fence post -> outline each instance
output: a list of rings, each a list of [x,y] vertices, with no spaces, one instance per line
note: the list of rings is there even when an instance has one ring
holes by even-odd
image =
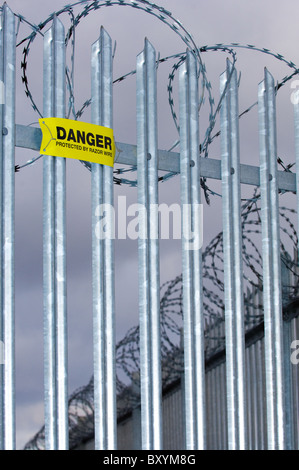
[[[146,38],[144,49],[137,57],[137,166],[138,188],[139,218],[138,260],[139,280],[139,304],[141,397],[142,448],[149,450],[153,449],[157,450],[162,448],[162,390],[160,348],[160,284],[158,212],[158,163],[157,140],[157,100],[156,77],[156,51]]]
[[[1,211],[0,234],[1,249],[0,250],[1,272],[0,301],[0,338],[4,346],[4,364],[0,364],[0,449],[14,450],[15,446],[15,361],[14,292],[14,214],[15,194],[14,190],[15,154],[15,58],[16,53],[15,16],[5,3],[1,13],[0,34],[0,78],[1,84],[4,88],[3,98],[0,103],[1,110],[0,117],[0,144],[1,154],[0,177],[0,197]]]
[[[44,156],[43,177],[43,224],[44,236],[43,247],[44,269],[44,346],[45,402],[45,430],[46,448],[50,450],[62,450],[68,448],[68,401],[67,378],[67,319],[66,296],[66,215],[65,173],[66,165],[65,159],[51,156]],[[65,38],[64,27],[60,20],[55,15],[51,28],[45,33],[44,40],[44,117],[65,117]]]
[[[114,279],[114,251],[113,228],[113,168],[92,162],[91,176],[92,192],[92,249],[93,323],[94,345],[94,396],[95,418],[95,448],[101,450],[116,450],[116,394],[115,361],[115,308]],[[111,128],[113,124],[112,105],[112,42],[110,37],[102,26],[99,39],[92,45],[92,59],[91,63],[92,73],[92,123]],[[108,232],[103,236],[97,232],[96,228],[98,221],[98,207],[103,204],[107,211],[106,217],[109,227]]]
[[[180,69],[180,86],[179,90],[180,100],[180,161],[181,183],[182,232],[182,269],[183,291],[184,341],[185,404],[186,426],[186,449],[204,449],[206,445],[205,389],[204,350],[204,326],[202,280],[202,256],[201,249],[202,239],[201,235],[202,227],[200,204],[200,181],[199,144],[199,134],[198,111],[199,107],[197,66],[196,59],[191,51],[187,49],[186,60]],[[186,234],[191,237],[194,233],[194,242],[187,239]]]
[[[295,150],[296,172],[296,184],[297,206],[297,234],[299,234],[299,91],[297,91],[295,96],[294,105],[294,119],[295,141]],[[294,400],[293,404],[295,412],[298,416],[299,409],[298,402],[299,404],[298,393],[295,392],[298,388],[299,382],[298,365],[292,367],[293,394]],[[293,329],[292,339],[297,340],[299,339],[299,323],[298,318],[292,322],[292,331]],[[294,432],[294,438],[295,448],[299,448],[299,424],[296,425]],[[296,247],[295,258],[296,265],[293,269],[298,276],[299,268],[299,246]],[[298,280],[295,275],[293,280],[296,280],[296,285],[294,291],[294,296],[298,295]]]
[[[265,345],[266,389],[267,403],[267,424],[268,450],[284,449],[285,445],[284,387],[283,358],[283,341],[281,276],[278,191],[277,170],[276,116],[275,111],[275,88],[273,76],[265,68],[265,76],[264,81],[260,83],[258,97],[260,148],[260,169],[261,203],[262,241],[263,265],[263,293],[264,315]]]
[[[227,60],[227,70],[221,75],[220,92],[225,94],[221,109],[221,159],[222,179],[223,225],[224,266],[226,345],[227,399],[228,433],[228,443],[229,449],[245,449],[247,444],[247,430],[245,400],[245,356],[244,333],[244,308],[243,285],[242,247],[241,210],[240,167],[239,142],[239,134],[238,121],[239,123],[237,72],[231,63]]]

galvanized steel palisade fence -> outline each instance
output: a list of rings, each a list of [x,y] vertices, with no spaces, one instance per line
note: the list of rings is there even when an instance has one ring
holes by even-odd
[[[246,305],[246,316],[254,312],[256,324],[253,328],[247,328],[245,336],[245,354],[244,358],[245,374],[245,417],[247,425],[246,430],[246,448],[250,450],[264,450],[268,448],[266,385],[265,362],[264,364],[265,350],[264,326],[260,317],[255,314],[261,310],[261,291],[256,289],[248,293]],[[227,399],[227,370],[225,346],[223,341],[225,326],[225,314],[206,328],[205,341],[206,352],[205,375],[205,385],[206,403],[205,407],[206,427],[206,448],[210,450],[225,450],[229,448],[228,409],[230,403]],[[185,447],[185,428],[183,416],[184,402],[184,380],[180,378],[177,370],[176,380],[164,390],[162,403],[163,409],[163,443],[165,449],[174,451]],[[287,366],[290,370],[285,372],[285,383],[286,417],[285,421],[286,441],[286,449],[298,449],[299,425],[298,421],[299,405],[298,385],[299,375],[298,368],[291,364],[289,359]],[[118,427],[119,444],[121,449],[133,449],[140,448],[140,443],[132,428],[138,429],[140,425],[140,414],[137,407],[131,415],[119,420]],[[299,321],[298,302],[295,310],[291,313],[289,307],[285,307],[283,318],[286,344],[291,344],[298,335]],[[87,445],[90,450],[94,446],[91,440]],[[80,440],[78,445],[81,450],[84,446]]]
[[[200,177],[222,179],[224,250],[226,369],[217,369],[207,380],[204,358],[204,325],[201,250],[189,250],[182,236],[184,348],[185,449],[206,449],[207,443],[206,409],[213,405],[211,396],[206,397],[206,380],[216,382],[225,384],[226,396],[218,397],[215,403],[227,400],[227,428],[218,416],[219,444],[227,435],[229,449],[245,449],[248,445],[246,370],[246,356],[244,334],[242,243],[240,204],[240,183],[261,186],[261,211],[262,217],[265,345],[264,350],[268,449],[285,449],[284,362],[289,344],[283,350],[282,300],[278,211],[278,190],[296,191],[295,174],[277,172],[276,153],[275,95],[273,76],[266,70],[259,93],[260,168],[240,164],[238,125],[238,91],[236,70],[230,62],[221,78],[221,92],[225,91],[221,112],[221,161],[201,158],[199,152],[198,107],[198,61],[191,50],[187,50],[185,62],[180,66],[180,153],[159,151],[157,145],[157,77],[155,48],[146,40],[143,52],[137,57],[137,147],[116,143],[123,150],[118,161],[124,164],[137,163],[138,185],[138,202],[146,209],[140,213],[139,266],[141,424],[143,449],[163,449],[159,305],[159,261],[158,214],[154,208],[158,202],[158,170],[181,172],[181,205],[191,205],[190,213],[183,212],[182,224],[199,235],[201,228],[197,210],[200,203]],[[1,16],[0,55],[0,78],[4,85],[5,99],[1,107],[1,189],[0,193],[1,215],[0,242],[1,281],[0,300],[1,314],[0,331],[5,347],[5,365],[1,365],[0,424],[0,444],[3,449],[15,449],[14,331],[14,146],[39,150],[42,135],[39,131],[15,124],[15,16],[5,3]],[[65,219],[66,215],[65,192],[66,164],[64,159],[49,156],[44,159],[44,356],[45,384],[45,433],[47,449],[68,449],[67,380],[67,343]],[[115,347],[114,247],[112,238],[100,240],[96,237],[97,209],[99,204],[113,205],[113,169],[93,163],[91,169],[92,193],[92,239],[95,442],[96,449],[117,449],[116,424]],[[44,116],[65,117],[65,29],[59,18],[54,17],[52,25],[44,36]],[[98,40],[92,46],[92,123],[113,128],[112,105],[112,55],[111,38],[102,27]],[[295,104],[296,160],[299,164],[299,105]],[[261,372],[261,363],[253,364]]]

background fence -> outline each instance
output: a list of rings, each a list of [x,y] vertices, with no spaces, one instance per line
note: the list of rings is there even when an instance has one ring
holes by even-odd
[[[256,327],[250,330],[245,342],[246,412],[248,439],[246,448],[250,450],[268,450],[267,432],[266,391],[264,360],[264,332],[262,323],[257,323]],[[205,379],[206,385],[206,417],[207,423],[206,448],[210,450],[228,450],[227,412],[226,397],[227,396],[225,350],[221,348],[219,339],[224,340],[224,321],[219,321],[214,331],[205,332],[214,338],[214,343],[218,337],[218,350],[207,359]],[[167,388],[163,394],[163,435],[164,449],[169,450],[185,449],[184,412],[184,396],[183,383],[178,372],[177,380],[172,382],[172,386]],[[299,413],[298,390],[298,366],[287,363],[288,370],[285,377],[285,384],[287,391],[285,395],[286,425],[286,449],[298,449],[298,417]],[[118,429],[118,440],[120,449],[141,449],[140,437],[136,431],[140,425],[140,413],[139,408],[135,408],[130,415],[119,420]],[[289,331],[286,336],[289,344],[298,337],[298,307],[291,309],[290,316],[285,311],[284,329]],[[79,449],[87,448],[92,449],[94,445],[93,438],[77,444]]]
[[[291,345],[299,327],[296,319],[284,327],[280,229],[278,193],[282,191],[296,192],[296,174],[277,170],[277,155],[275,100],[276,91],[274,79],[267,69],[258,91],[260,167],[240,164],[239,138],[238,79],[235,64],[229,61],[220,81],[221,103],[221,161],[201,157],[199,135],[200,80],[205,78],[205,71],[199,54],[187,37],[189,47],[179,68],[180,132],[180,153],[160,151],[157,146],[157,59],[154,47],[146,40],[143,50],[137,58],[136,76],[137,118],[137,146],[116,143],[121,155],[117,162],[129,165],[137,164],[138,201],[145,209],[139,217],[140,235],[138,242],[139,284],[140,400],[141,445],[143,449],[157,449],[179,445],[187,449],[219,448],[242,449],[247,447],[275,449],[298,448],[298,370],[290,363]],[[222,251],[223,260],[224,318],[219,324],[206,319],[203,256],[199,246],[190,249],[190,241],[182,236],[182,347],[184,356],[183,379],[182,436],[169,442],[164,430],[169,428],[170,412],[161,413],[176,396],[173,391],[163,399],[162,392],[163,377],[159,285],[159,226],[157,209],[159,170],[180,174],[181,207],[190,207],[189,211],[182,211],[182,233],[191,233],[200,240],[201,229],[198,209],[201,202],[200,191],[207,178],[221,179],[223,226]],[[67,381],[66,243],[65,160],[50,156],[44,158],[44,174],[43,179],[44,277],[45,448],[50,449],[64,449],[69,447],[69,427]],[[15,124],[15,17],[6,4],[2,7],[0,47],[0,78],[4,85],[4,102],[1,106],[2,131],[0,144],[2,153],[0,173],[1,183],[1,291],[1,337],[5,350],[5,360],[1,368],[1,425],[0,432],[1,448],[10,449],[15,448],[14,271],[14,146],[40,150],[41,131]],[[98,239],[96,235],[96,207],[100,204],[113,204],[113,169],[95,164],[87,165],[91,171],[92,191],[92,229],[94,369],[93,396],[95,449],[117,449],[117,397],[115,331],[114,244],[111,238]],[[259,214],[262,233],[262,286],[263,337],[246,345],[246,328],[244,294],[244,241],[241,200],[241,183],[258,187]],[[43,117],[66,117],[65,33],[63,24],[55,15],[51,27],[44,35],[43,94]],[[102,27],[98,40],[92,46],[91,72],[92,78],[91,120],[95,124],[113,127],[112,104],[112,40]],[[225,363],[222,356],[219,364],[207,367],[205,334],[212,329],[219,329],[225,341]],[[295,104],[296,143],[299,143],[299,106]],[[288,261],[293,273],[297,261]],[[297,144],[296,161],[299,157]]]
[[[246,311],[245,318],[248,326],[245,337],[246,417],[248,425],[248,433],[247,450],[268,450],[265,370],[264,361],[264,325],[262,319],[263,313],[260,302],[261,290],[245,298]],[[216,322],[205,329],[205,367],[206,421],[207,425],[206,448],[210,450],[228,450],[226,387],[225,326],[224,317],[219,317]],[[170,376],[166,364],[162,367],[164,374],[162,401],[163,431],[163,449],[168,450],[185,449],[184,403],[184,385],[183,348],[174,351],[175,358],[172,358],[173,367]],[[139,377],[132,377],[133,384],[128,388],[127,392],[131,399],[130,405],[119,396],[118,407],[118,420],[117,431],[118,449],[141,449],[141,437],[139,431],[141,423],[140,402],[140,394],[138,388]],[[291,362],[289,356],[285,363],[285,383],[286,449],[298,449],[299,401],[298,390],[298,366]],[[80,408],[90,400],[90,408],[85,412],[83,423],[78,422],[72,432],[72,448],[81,450],[94,449],[92,402],[92,383],[77,392],[75,400]],[[283,327],[285,344],[291,344],[298,336],[298,301],[285,304],[283,315]],[[44,448],[44,435],[42,429],[28,445],[28,448]],[[253,303],[250,297],[254,297]]]

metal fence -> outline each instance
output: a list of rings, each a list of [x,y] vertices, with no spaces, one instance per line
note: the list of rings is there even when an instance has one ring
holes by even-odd
[[[245,370],[247,437],[246,448],[250,450],[268,450],[267,427],[267,403],[264,359],[265,349],[263,314],[260,299],[262,292],[256,289],[245,297],[245,363]],[[206,421],[207,425],[206,446],[207,450],[228,450],[227,395],[226,374],[225,319],[224,315],[205,327],[205,371]],[[183,348],[175,351],[172,360],[175,365],[170,379],[165,380],[167,364],[163,363],[162,368],[164,377],[162,399],[163,435],[163,449],[168,450],[180,450],[185,448],[184,387]],[[141,439],[139,431],[141,422],[138,387],[138,380],[134,380],[134,385],[128,387],[128,393],[136,398],[128,407],[119,399],[117,432],[118,440],[118,449],[141,449]],[[286,415],[286,449],[299,449],[299,398],[298,391],[299,369],[287,357],[285,363],[284,379],[285,389],[284,399]],[[283,309],[283,331],[285,344],[290,345],[298,337],[299,317],[298,300],[285,305]],[[77,428],[72,430],[73,448],[81,450],[95,449],[93,430],[87,435],[87,423],[92,425],[92,415],[87,412],[84,418],[85,426],[77,422]],[[44,434],[40,431],[26,447],[30,449],[42,449],[44,445]],[[81,407],[88,402],[88,392],[93,391],[89,383],[84,390],[79,391],[76,397]],[[92,397],[89,408],[92,409]]]
[[[258,96],[260,152],[260,166],[240,165],[238,122],[239,124],[237,71],[229,61],[221,79],[220,89],[224,96],[221,107],[221,160],[200,158],[198,117],[199,101],[198,85],[200,72],[198,59],[191,49],[186,51],[186,59],[180,67],[180,154],[157,150],[157,59],[154,47],[146,40],[143,52],[137,58],[137,146],[117,143],[120,154],[119,163],[137,165],[138,185],[138,202],[145,210],[140,212],[139,264],[140,365],[141,415],[141,440],[143,449],[163,449],[162,394],[160,343],[160,325],[158,212],[152,209],[158,203],[158,169],[180,173],[181,193],[181,206],[191,207],[182,214],[182,227],[200,239],[201,227],[199,213],[201,178],[222,179],[224,279],[226,358],[225,368],[219,368],[207,377],[205,372],[204,317],[201,250],[199,246],[191,249],[186,239],[182,236],[182,249],[184,384],[185,449],[205,449],[212,429],[207,427],[207,414],[212,406],[212,394],[206,394],[206,381],[216,384],[223,382],[226,392],[218,397],[226,406],[227,425],[217,426],[224,431],[217,441],[218,448],[226,438],[228,449],[245,449],[252,440],[247,409],[252,391],[248,384],[248,353],[245,348],[241,207],[241,184],[260,186],[261,207],[263,282],[264,345],[255,361],[263,362],[266,403],[267,449],[282,449],[288,447],[288,423],[286,419],[284,367],[290,356],[290,346],[283,337],[281,270],[278,191],[296,191],[299,175],[278,171],[276,159],[275,81],[267,69]],[[0,53],[0,79],[4,85],[4,102],[1,106],[1,122],[0,145],[2,154],[0,171],[1,239],[0,261],[1,265],[0,329],[5,351],[5,362],[1,365],[0,424],[0,446],[12,450],[15,446],[14,275],[14,198],[15,146],[40,150],[41,131],[17,125],[15,118],[15,17],[5,3],[1,16]],[[65,185],[66,163],[64,159],[49,156],[44,159],[44,204],[43,209],[44,225],[44,315],[45,437],[47,449],[68,449],[66,296]],[[96,207],[100,204],[113,204],[113,169],[91,163],[92,199],[92,239],[93,297],[95,449],[117,449],[117,429],[115,363],[114,249],[112,238],[99,239],[96,235]],[[44,117],[65,117],[65,30],[59,18],[54,17],[52,25],[44,36]],[[92,123],[113,128],[112,103],[112,41],[103,27],[98,40],[92,45]],[[296,160],[299,161],[299,107],[295,104]],[[221,408],[213,419],[222,420]]]
[[[269,430],[268,415],[267,377],[265,371],[266,364],[265,359],[265,333],[264,323],[260,322],[248,330],[245,335],[245,353],[244,357],[245,393],[246,398],[245,405],[246,432],[247,432],[246,448],[252,450],[265,450],[270,449],[271,442],[268,435]],[[225,349],[216,351],[207,362],[206,371],[207,417],[208,426],[207,439],[208,449],[221,450],[229,449],[228,410],[226,399],[227,394],[226,365]],[[289,355],[285,358],[284,379],[284,421],[285,449],[298,449],[298,412],[298,367],[292,364]],[[285,309],[283,317],[283,331],[285,343],[287,347],[298,337],[298,306],[294,309]],[[216,328],[221,336],[222,323],[220,320]],[[218,336],[214,328],[214,336]]]
[[[206,449],[211,450],[229,450],[228,438],[229,434],[227,407],[226,353],[221,344],[225,334],[224,318],[220,320],[205,333],[206,355],[207,359],[205,365],[206,423]],[[247,434],[246,449],[253,450],[267,450],[269,445],[267,419],[267,401],[265,367],[264,363],[265,351],[264,324],[259,322],[245,334],[245,351],[244,362],[245,388],[246,400],[245,415],[247,422]],[[163,444],[165,450],[177,450],[185,448],[184,402],[184,379],[177,373],[177,380],[163,392]],[[297,365],[292,365],[288,356],[285,366],[284,382],[285,386],[284,402],[285,416],[286,449],[299,449],[299,398],[298,389],[299,371]],[[132,410],[132,414],[120,420],[118,424],[118,440],[120,449],[141,449],[140,437],[136,431],[140,425],[140,409],[137,407]],[[285,310],[283,318],[283,328],[286,344],[289,345],[298,337],[299,317],[298,305],[294,308]],[[219,345],[209,357],[207,346],[209,336]],[[81,443],[77,448],[94,448],[94,442],[91,438],[85,445]]]

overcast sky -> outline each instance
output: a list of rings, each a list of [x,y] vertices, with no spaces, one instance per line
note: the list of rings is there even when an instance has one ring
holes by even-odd
[[[16,347],[17,446],[22,447],[43,424],[43,343],[42,266],[42,160],[32,166],[24,168],[16,176]],[[297,0],[280,1],[276,0],[183,0],[159,0],[158,4],[172,13],[192,35],[197,46],[235,43],[252,44],[281,54],[299,65],[299,30],[298,23],[299,5]],[[69,160],[67,164],[68,293],[69,365],[69,393],[87,383],[92,373],[92,356],[90,174],[79,162]],[[143,48],[145,36],[149,39],[162,58],[186,50],[186,45],[169,27],[150,15],[129,7],[112,6],[92,13],[82,21],[76,31],[75,86],[75,104],[77,111],[90,96],[90,47],[99,35],[102,24],[116,43],[114,66],[114,79],[135,69],[136,56]],[[121,339],[129,327],[138,323],[137,296],[137,243],[126,241],[116,241],[115,254],[117,340]],[[258,84],[263,78],[263,70],[266,65],[278,82],[292,71],[285,64],[267,55],[239,49],[236,67],[241,74],[240,89],[240,112],[256,101]],[[135,75],[115,86],[114,103],[114,129],[116,141],[136,144]],[[158,74],[159,148],[169,149],[178,137],[168,106],[167,79],[174,61],[159,65]],[[277,104],[278,112],[278,143],[279,153],[287,164],[294,160],[292,112],[290,82],[279,93]],[[15,13],[21,13],[30,23],[41,23],[55,10],[59,11],[67,2],[63,0],[9,0],[8,4]],[[241,120],[241,161],[256,165],[258,158],[257,108]],[[29,87],[38,106],[42,111],[42,37],[38,37],[32,46],[28,61]],[[180,241],[163,242],[161,244],[161,282],[172,279],[181,272]],[[207,68],[207,75],[212,83],[212,91],[216,104],[219,98],[219,74],[224,71],[227,54],[221,51],[201,54]],[[25,95],[21,80],[21,47],[17,59],[17,124],[30,124],[38,119]],[[214,197],[210,206],[204,205],[204,247],[221,229],[220,198]],[[179,201],[179,178],[174,178],[160,186],[160,200],[170,203]],[[208,106],[206,102],[200,118],[200,132],[202,141],[208,124]],[[129,201],[136,201],[136,190],[123,186],[116,187],[115,196],[126,193]],[[34,156],[34,152],[17,150],[16,161],[21,165]],[[209,158],[220,158],[220,144],[218,138],[210,149]],[[21,25],[18,40],[30,34],[30,27]],[[67,30],[70,24],[68,14],[60,16]],[[89,109],[80,119],[89,121]],[[175,82],[175,108],[178,115],[176,88]],[[211,183],[211,187],[220,191],[218,183]],[[79,5],[74,10],[77,14],[83,7]],[[124,176],[134,179],[135,175],[128,173]]]

